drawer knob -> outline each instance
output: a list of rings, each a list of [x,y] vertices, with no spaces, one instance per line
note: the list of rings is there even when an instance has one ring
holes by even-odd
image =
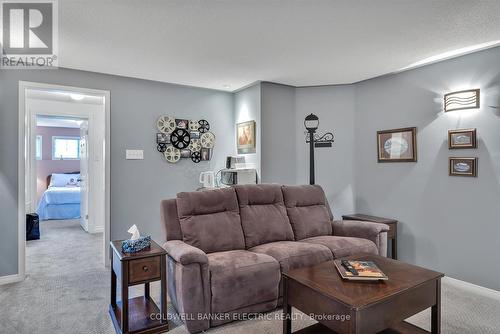
[[[146,266],[142,266],[144,267],[142,268],[144,272],[148,272],[149,270],[150,269]]]

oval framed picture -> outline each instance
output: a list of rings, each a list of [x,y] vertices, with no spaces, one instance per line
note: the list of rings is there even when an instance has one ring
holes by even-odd
[[[477,168],[478,158],[474,157],[473,158],[463,157],[449,157],[449,176],[460,176],[477,177]]]
[[[477,148],[476,129],[475,128],[471,129],[448,130],[448,139],[449,149],[470,149]]]
[[[411,127],[407,128],[378,131],[377,134],[378,162],[417,162],[417,156],[416,127]]]

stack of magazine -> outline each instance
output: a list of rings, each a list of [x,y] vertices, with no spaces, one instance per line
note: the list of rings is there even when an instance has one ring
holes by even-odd
[[[334,262],[337,269],[342,278],[348,280],[362,280],[367,281],[388,280],[388,278],[377,266],[373,261],[365,261],[343,260],[335,260]]]

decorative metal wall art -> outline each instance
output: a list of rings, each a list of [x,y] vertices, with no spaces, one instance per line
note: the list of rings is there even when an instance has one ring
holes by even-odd
[[[314,137],[314,146],[318,148],[321,147],[332,147],[332,143],[334,142],[334,137],[333,133],[329,132],[328,132],[321,135],[315,133],[313,137]],[[310,137],[308,132],[306,132],[306,143],[310,143]]]
[[[310,149],[310,183],[311,185],[315,184],[315,164],[314,151],[315,147],[332,147],[332,143],[334,142],[334,137],[333,133],[329,132],[322,135],[316,134],[316,130],[318,129],[319,125],[319,119],[316,115],[311,113],[305,117],[304,122],[304,126],[306,129],[306,143],[309,143]]]
[[[157,126],[159,133],[156,134],[157,151],[164,155],[167,162],[172,163],[178,162],[181,158],[186,159],[191,159],[194,163],[198,163],[202,161],[207,161],[211,159],[212,154],[215,144],[215,135],[210,131],[210,123],[206,120],[195,120],[179,119],[169,116],[161,116],[157,121]]]

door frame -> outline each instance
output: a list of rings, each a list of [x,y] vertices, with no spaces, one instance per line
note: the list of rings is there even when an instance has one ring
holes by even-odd
[[[104,214],[105,219],[104,224],[103,261],[104,265],[108,267],[110,262],[109,258],[110,224],[110,111],[110,91],[79,87],[41,83],[35,82],[19,81],[19,127],[18,150],[18,273],[16,281],[21,281],[25,279],[26,273],[26,242],[25,238],[26,232],[25,218],[26,212],[26,193],[28,193],[29,199],[33,200],[33,191],[32,187],[37,185],[30,181],[33,174],[33,161],[35,161],[33,153],[34,148],[31,139],[32,135],[33,123],[37,120],[32,113],[26,107],[26,92],[30,89],[38,89],[59,90],[83,94],[102,96],[104,99],[105,124],[104,147],[104,188],[104,199],[105,203]]]

